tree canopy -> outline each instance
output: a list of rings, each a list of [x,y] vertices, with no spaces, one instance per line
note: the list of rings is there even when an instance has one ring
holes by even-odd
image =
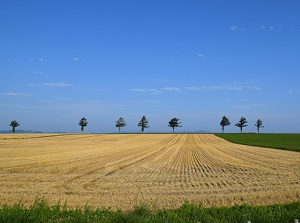
[[[178,121],[180,120],[178,119],[175,117],[176,118],[172,118],[169,122],[169,125],[168,126],[172,128],[173,128],[173,132],[174,134],[174,129],[177,127],[183,127],[179,125],[182,123]]]
[[[231,124],[229,120],[226,116],[223,116],[221,121],[220,124],[222,127],[222,133],[224,133],[224,128],[225,126],[229,126]]]
[[[16,120],[12,120],[14,121],[11,121],[10,125],[12,128],[12,132],[15,133],[15,128],[19,126],[20,125]]]
[[[145,116],[145,114],[141,119],[139,123],[138,124],[139,127],[141,127],[141,132],[143,133],[145,128],[149,128],[151,126],[148,126],[148,121]]]
[[[85,130],[84,129],[84,127],[86,127],[88,123],[86,118],[82,117],[84,118],[81,118],[80,122],[79,120],[79,124],[81,127],[81,131]]]
[[[118,129],[119,127],[119,134],[120,132],[121,127],[125,127],[127,125],[124,119],[125,118],[120,117],[116,122],[116,125],[115,125]]]
[[[259,129],[262,128],[264,128],[262,120],[258,119],[255,125],[257,127],[257,131],[259,134]]]
[[[247,121],[245,117],[241,117],[238,123],[237,123],[234,125],[240,128],[240,132],[242,133],[243,126],[244,127],[248,126],[246,125]]]

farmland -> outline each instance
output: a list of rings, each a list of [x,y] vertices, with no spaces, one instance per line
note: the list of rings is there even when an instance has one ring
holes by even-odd
[[[245,203],[253,205],[258,205],[295,202],[300,200],[300,152],[287,151],[241,145],[231,143],[214,135],[206,134],[105,134],[101,135],[91,134],[61,134],[56,135],[36,134],[2,135],[0,141],[0,206],[5,204],[12,205],[21,202],[27,205],[32,204],[36,197],[44,197],[51,205],[66,201],[69,207],[83,207],[88,204],[93,207],[99,207],[128,210],[144,203],[160,208],[172,209],[180,207],[184,202],[200,203],[204,206],[231,206]]]

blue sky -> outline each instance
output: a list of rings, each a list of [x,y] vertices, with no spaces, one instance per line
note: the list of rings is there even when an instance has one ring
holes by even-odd
[[[180,118],[183,127],[176,131],[190,131],[203,130],[220,133],[221,129],[219,124],[224,114],[232,123],[224,132],[239,132],[239,128],[233,125],[243,116],[249,121],[244,132],[254,132],[256,119],[261,119],[265,127],[261,132],[300,132],[300,1],[296,0],[231,0],[192,0],[188,1],[150,0],[68,1],[32,0],[0,0],[0,104],[0,130],[8,130],[10,121],[16,120],[21,124],[18,129],[30,130],[80,132],[78,121],[85,116],[89,123],[84,132],[117,132],[114,121],[123,116],[128,126],[121,131],[135,132],[139,131],[137,124],[143,115],[147,117],[150,127],[146,132],[167,132],[172,130],[167,126],[169,120],[174,117]]]

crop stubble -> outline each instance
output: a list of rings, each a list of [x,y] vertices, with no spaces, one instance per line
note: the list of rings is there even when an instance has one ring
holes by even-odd
[[[12,205],[21,201],[26,204],[31,204],[36,197],[43,197],[52,204],[66,201],[69,207],[82,207],[87,204],[93,207],[103,207],[120,208],[127,210],[143,203],[152,204],[159,208],[177,208],[186,201],[200,203],[206,206],[229,206],[242,203],[255,204],[269,204],[291,202],[300,200],[300,153],[233,144],[213,135],[207,134],[105,134],[101,135],[85,134],[63,135],[2,135],[0,141],[0,205]]]

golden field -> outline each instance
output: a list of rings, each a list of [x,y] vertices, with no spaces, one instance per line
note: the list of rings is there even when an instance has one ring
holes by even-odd
[[[78,134],[10,134],[0,136],[0,205],[12,205],[20,202],[29,205],[33,203],[34,199],[43,197],[51,204],[64,203],[73,208],[89,205],[95,208],[107,208],[128,210],[143,203],[164,209],[177,208],[186,201],[200,203],[205,206],[228,206],[245,203],[258,205],[263,204],[285,203],[300,200],[300,153],[234,144],[210,134]]]

